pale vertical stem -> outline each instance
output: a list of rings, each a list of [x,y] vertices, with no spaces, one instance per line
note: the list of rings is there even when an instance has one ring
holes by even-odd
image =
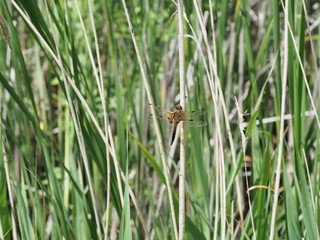
[[[185,180],[185,142],[184,129],[184,125],[183,121],[179,124],[181,125],[180,140],[180,161],[179,184],[179,239],[182,240],[184,239],[185,221],[185,184],[184,186]],[[183,17],[183,0],[178,0],[178,22],[179,34],[178,38],[179,52],[179,62],[180,84],[180,105],[183,107],[184,111],[186,106],[185,99],[185,84],[184,53],[184,40]]]
[[[175,235],[175,239],[178,239],[178,232],[176,219],[173,202],[172,192],[170,184],[169,171],[166,161],[164,147],[161,139],[161,135],[159,126],[157,121],[154,107],[153,103],[153,99],[151,93],[150,87],[148,82],[146,73],[139,48],[136,40],[134,31],[130,18],[126,4],[125,0],[122,0],[123,7],[125,11],[126,18],[131,35],[137,58],[142,77],[143,84],[147,95],[148,100],[150,104],[152,116],[153,119],[155,132],[159,143],[160,152],[162,162],[163,170],[166,182],[166,186],[168,190],[168,195],[170,207],[172,222],[174,230]]]
[[[10,173],[8,161],[4,142],[4,137],[6,136],[2,136],[3,129],[2,128],[2,120],[0,117],[0,152],[1,150],[0,157],[0,162],[3,161],[4,168],[5,172],[7,188],[8,190],[9,200],[9,204],[11,208],[11,213],[10,213],[12,228],[12,235],[13,239],[18,239],[17,236],[17,228],[15,219],[16,211],[16,207],[14,203],[14,193],[12,189],[12,186],[10,178]],[[1,236],[3,236],[3,233],[1,228],[0,231]]]
[[[104,239],[106,240],[108,237],[109,215],[110,205],[110,172],[111,174],[110,165],[110,159],[108,135],[108,114],[107,114],[105,98],[104,90],[103,73],[101,63],[99,48],[98,39],[96,29],[95,27],[96,25],[94,21],[93,10],[92,6],[93,2],[89,0],[88,0],[89,12],[94,36],[96,52],[96,56],[98,65],[99,73],[99,81],[97,78],[97,84],[101,100],[103,112],[104,125],[105,137],[106,157],[107,169],[107,186],[106,207],[106,219],[104,229],[105,234],[104,235]]]
[[[284,59],[283,63],[282,90],[281,108],[280,123],[279,147],[278,150],[277,165],[275,170],[276,174],[275,186],[274,193],[274,197],[272,213],[270,232],[269,238],[270,240],[274,239],[275,223],[276,218],[277,206],[279,194],[280,177],[281,171],[281,164],[283,147],[284,133],[284,115],[285,111],[286,91],[287,73],[288,51],[288,29],[289,25],[288,18],[288,0],[286,0],[285,11],[284,44]]]

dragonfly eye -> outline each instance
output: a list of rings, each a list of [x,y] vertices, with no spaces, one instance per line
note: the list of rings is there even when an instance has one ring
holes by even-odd
[[[178,103],[175,107],[175,109],[180,110],[182,110],[182,106],[179,104]]]

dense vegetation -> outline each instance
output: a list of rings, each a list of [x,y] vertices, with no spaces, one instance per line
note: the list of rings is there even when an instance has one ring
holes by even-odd
[[[320,6],[317,1],[256,1],[252,0],[230,1],[184,1],[183,16],[174,1],[81,1],[5,0],[0,3],[0,237],[6,239],[165,239],[183,238],[191,239],[318,239],[320,222],[319,113],[320,84],[319,67],[319,24]],[[178,136],[171,146],[172,126],[167,121],[155,118],[153,106],[170,109],[185,100],[187,111],[207,109],[200,119],[208,124],[198,128],[185,127],[181,140]],[[185,161],[185,176],[180,167]],[[185,222],[182,217],[184,212],[183,203],[185,203]]]

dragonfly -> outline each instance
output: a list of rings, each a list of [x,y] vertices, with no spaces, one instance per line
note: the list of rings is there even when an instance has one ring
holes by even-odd
[[[174,107],[173,111],[171,111],[154,106],[151,104],[154,108],[156,117],[163,120],[168,120],[171,125],[173,126],[171,144],[171,146],[175,138],[177,130],[177,127],[180,122],[185,122],[186,127],[201,127],[207,125],[206,121],[199,120],[200,116],[206,113],[206,109],[201,109],[193,111],[188,112],[184,111],[182,106],[178,104]]]

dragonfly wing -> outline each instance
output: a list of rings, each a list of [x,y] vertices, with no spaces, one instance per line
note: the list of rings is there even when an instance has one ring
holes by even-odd
[[[186,127],[201,127],[207,125],[207,122],[205,121],[197,120],[189,119],[185,119],[184,122]]]
[[[198,109],[200,110],[196,110],[188,112],[184,112],[184,116],[187,118],[192,118],[194,117],[203,115],[207,112],[206,109]]]
[[[173,112],[166,109],[160,108],[154,105],[150,104],[149,105],[154,108],[156,116],[157,115],[165,116],[170,115],[174,114],[173,113]]]
[[[172,123],[173,116],[173,112],[170,111],[166,109],[162,109],[158,107],[151,104],[148,104],[154,109],[155,113],[154,115],[159,119],[165,120],[169,120],[169,123]],[[153,116],[153,114],[149,114],[152,116]]]
[[[155,114],[156,117],[163,120],[169,120],[173,118],[170,116],[165,115],[161,115]],[[153,114],[150,115],[153,116]]]

